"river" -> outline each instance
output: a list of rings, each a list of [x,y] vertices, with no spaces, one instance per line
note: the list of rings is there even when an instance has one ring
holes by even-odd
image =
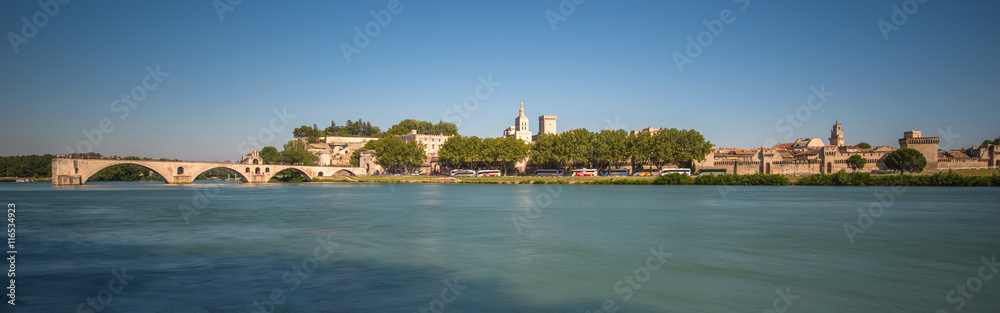
[[[88,183],[80,187],[54,187],[44,183],[0,184],[0,199],[16,206],[16,306],[3,305],[5,312],[29,312],[767,312],[995,312],[1000,306],[1000,277],[992,260],[1000,251],[1000,195],[997,188],[676,186],[489,185],[328,183],[280,184],[199,183],[181,186],[152,183]]]

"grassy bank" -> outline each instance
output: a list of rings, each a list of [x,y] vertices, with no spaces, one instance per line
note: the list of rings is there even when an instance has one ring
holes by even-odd
[[[818,174],[802,177],[790,177],[779,175],[754,174],[744,175],[729,174],[721,175],[709,175],[694,177],[678,174],[653,177],[462,177],[458,178],[434,176],[376,176],[317,179],[313,182],[337,182],[346,183],[350,182],[373,183],[436,183],[459,184],[569,184],[592,185],[727,185],[772,186],[798,185],[805,186],[986,186],[1000,187],[1000,177],[995,170],[972,170],[969,172],[955,171],[924,173],[913,175],[908,174],[892,175],[874,175],[867,173],[854,173],[840,172],[833,174]]]

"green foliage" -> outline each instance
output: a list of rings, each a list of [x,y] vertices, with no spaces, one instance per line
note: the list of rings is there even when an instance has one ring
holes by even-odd
[[[847,165],[854,171],[856,171],[860,169],[863,169],[867,162],[867,160],[861,156],[859,155],[851,155],[846,161]]]
[[[51,177],[51,164],[54,156],[49,154],[44,155],[33,155],[11,156],[0,157],[0,176],[5,177]],[[100,156],[98,153],[96,156]]]
[[[271,146],[266,146],[259,151],[258,155],[260,156],[264,163],[271,164],[281,162],[282,158],[281,154],[275,147]]]
[[[914,172],[921,172],[925,167],[927,163],[925,156],[922,153],[915,149],[909,148],[901,148],[886,155],[885,160],[885,164],[888,168],[897,170],[901,172],[905,171]]]
[[[453,136],[444,143],[438,153],[440,159],[448,164],[453,168],[492,169],[499,170],[506,172],[514,167],[516,163],[521,161],[526,157],[530,147],[522,141],[514,137],[481,139],[477,137]]]
[[[451,136],[458,135],[458,130],[456,125],[452,123],[440,121],[436,124],[424,121],[419,121],[411,119],[404,119],[404,120],[393,126],[384,134],[389,135],[402,135],[410,133],[411,130],[416,130],[418,134],[426,134],[437,135],[439,134]]]
[[[867,173],[849,173],[842,171],[832,175],[822,174],[816,174],[805,177],[798,181],[798,185],[819,186],[935,186],[939,187],[956,186],[1000,186],[1000,176],[966,176],[951,171],[935,173],[934,175],[889,175],[873,176]]]
[[[355,151],[359,155],[360,151],[375,150],[375,162],[388,171],[393,172],[397,172],[410,173],[417,167],[421,165],[426,158],[422,145],[415,141],[407,142],[403,142],[398,136],[389,136],[367,142],[362,148]],[[352,153],[352,165],[355,161],[355,157]]]
[[[869,143],[863,142],[861,142],[856,145],[859,149],[871,149],[872,147]]]
[[[690,176],[682,174],[672,173],[674,174],[662,175],[657,177],[653,180],[653,184],[662,185],[687,185],[694,184],[695,179]]]
[[[297,138],[306,138],[310,142],[318,142],[318,137],[322,135],[322,134],[319,130],[315,128],[315,126],[311,127],[304,125],[300,127],[293,130],[293,136]]]
[[[308,177],[300,171],[293,169],[285,169],[275,174],[268,182],[278,182],[289,183],[304,182],[309,181]]]
[[[603,130],[596,134],[590,158],[597,169],[614,168],[619,168],[625,165],[629,158],[628,147],[629,143],[628,134],[625,130]]]
[[[531,144],[530,162],[544,168],[549,168],[564,169],[569,168],[570,154],[567,140],[562,139],[560,135],[556,134],[542,134],[537,137],[535,142]]]
[[[284,149],[280,154],[280,162],[291,164],[315,165],[319,157],[307,151],[306,145],[307,144],[299,140],[292,140],[284,145]]]
[[[327,136],[352,137],[378,137],[383,134],[382,130],[377,126],[372,126],[370,122],[365,122],[360,119],[354,122],[348,119],[345,126],[338,126],[335,121],[331,121],[331,125],[323,130],[322,135]]]
[[[771,174],[757,174],[743,175],[733,174],[711,175],[702,175],[695,178],[693,183],[700,185],[758,185],[777,186],[790,185],[790,180],[783,175]]]

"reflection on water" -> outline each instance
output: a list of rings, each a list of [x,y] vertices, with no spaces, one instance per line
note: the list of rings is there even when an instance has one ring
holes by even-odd
[[[858,208],[867,208],[880,188],[803,187],[733,187],[722,194],[716,186],[564,186],[547,205],[528,211],[546,186],[394,184],[199,184],[176,186],[153,183],[90,183],[82,186],[54,188],[42,183],[0,185],[0,197],[18,204],[17,312],[92,311],[98,306],[109,312],[418,312],[421,307],[456,312],[599,312],[606,303],[627,312],[756,312],[771,308],[785,291],[790,312],[913,312],[956,311],[957,301],[945,299],[950,292],[976,275],[984,258],[1000,253],[1000,196],[993,188],[908,188],[850,244],[844,224],[858,225]],[[961,312],[988,312],[1000,306],[1000,279],[983,281],[983,287],[961,308]],[[670,255],[661,266],[646,262],[660,246]],[[135,276],[119,290],[108,290],[109,281],[123,275]],[[531,215],[519,234],[511,217]]]

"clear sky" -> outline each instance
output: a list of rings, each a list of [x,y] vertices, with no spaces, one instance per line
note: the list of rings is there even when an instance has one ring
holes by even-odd
[[[293,127],[363,119],[386,129],[402,119],[458,121],[460,134],[495,138],[514,121],[521,100],[535,133],[539,114],[558,115],[558,130],[663,127],[696,129],[717,146],[749,148],[806,137],[829,138],[831,125],[839,117],[850,145],[861,141],[895,147],[904,130],[922,130],[925,136],[942,136],[941,147],[967,147],[1000,136],[1000,24],[1000,1],[929,1],[915,8],[912,1],[867,0],[825,1],[582,1],[403,1],[390,12],[393,1],[241,1],[189,1],[76,1],[43,7],[35,1],[0,2],[0,28],[6,39],[0,49],[0,156],[94,150],[105,155],[129,155],[197,160],[235,160],[253,144],[280,146],[290,138]],[[343,43],[358,47],[347,61]],[[808,103],[813,88],[826,95]],[[691,59],[678,70],[677,54]],[[375,35],[357,37],[355,27]],[[275,109],[288,113],[276,120]]]

